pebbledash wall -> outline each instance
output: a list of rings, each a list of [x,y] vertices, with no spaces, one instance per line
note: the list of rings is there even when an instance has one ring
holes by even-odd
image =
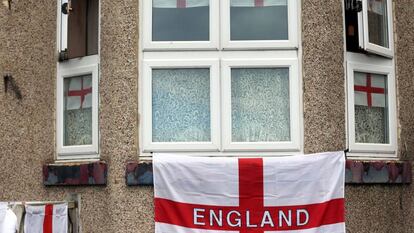
[[[0,6],[0,75],[11,74],[22,95],[20,101],[12,91],[5,92],[2,78],[0,84],[0,200],[28,201],[33,200],[62,200],[70,193],[81,193],[81,218],[83,232],[153,232],[153,188],[144,186],[130,187],[125,184],[125,164],[130,160],[138,161],[139,148],[138,131],[140,119],[138,114],[139,4],[138,0],[101,0],[101,58],[99,94],[100,157],[108,166],[107,186],[46,187],[43,183],[42,165],[54,162],[55,155],[56,77],[56,2],[51,0],[12,0],[10,11],[6,7]],[[304,148],[306,153],[339,150],[346,148],[346,107],[344,63],[344,36],[342,0],[302,0],[302,44],[303,48],[302,63],[304,126]],[[373,185],[346,185],[346,219],[348,232],[414,232],[414,186],[410,185],[377,184]],[[395,52],[398,108],[398,155],[401,160],[412,160],[414,155],[414,17],[414,5],[411,0],[394,1]]]

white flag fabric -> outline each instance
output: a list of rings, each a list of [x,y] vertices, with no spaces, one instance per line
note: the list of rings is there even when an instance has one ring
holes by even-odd
[[[30,205],[26,206],[26,212],[24,229],[25,233],[68,233],[68,208],[67,204],[56,204],[54,205],[49,204],[45,205],[35,206]]]
[[[0,233],[16,233],[18,229],[17,221],[17,217],[16,216],[10,208],[9,209],[7,203],[0,203]]]
[[[286,6],[287,4],[287,0],[231,0],[231,6],[236,7],[256,7],[275,6]]]
[[[187,8],[200,7],[209,6],[209,0],[153,0],[153,7],[156,8]]]
[[[345,157],[343,152],[319,153],[321,154],[278,157],[251,158],[207,157],[197,157],[155,154],[153,158],[154,173],[155,233],[239,233],[249,232],[262,233],[280,232],[299,233],[345,233],[344,208]]]
[[[355,92],[354,99],[355,105],[365,106],[372,107],[386,107],[386,86],[385,79],[383,75],[369,74],[356,72],[354,75],[354,88]]]
[[[66,109],[69,110],[73,110],[85,108],[91,108],[92,106],[92,80],[91,76],[82,76],[84,77],[80,77],[70,78],[69,83],[69,87],[66,98]]]

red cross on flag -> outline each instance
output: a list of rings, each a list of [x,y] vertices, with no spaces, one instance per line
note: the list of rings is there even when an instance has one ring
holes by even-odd
[[[310,233],[325,232],[345,233],[344,210],[345,157],[343,152],[332,152],[319,154],[282,157],[264,158],[195,157],[168,155],[154,155],[155,217],[155,233],[161,233],[268,233],[275,232]]]
[[[198,7],[209,6],[209,0],[153,0],[153,7],[156,8],[189,8]]]
[[[372,107],[386,107],[386,84],[384,75],[379,75],[367,73],[362,73],[356,72],[354,75],[355,105],[358,105]]]
[[[231,6],[238,7],[257,7],[276,6],[283,6],[287,5],[287,0],[231,0]]]
[[[68,233],[68,209],[67,204],[48,204],[46,205],[37,205],[39,206],[30,205],[26,206],[26,214],[24,222],[24,233]]]
[[[71,110],[87,108],[91,108],[92,106],[92,80],[91,76],[84,76],[80,77],[70,78],[69,83],[69,87],[67,92],[66,101],[66,108],[67,110]]]

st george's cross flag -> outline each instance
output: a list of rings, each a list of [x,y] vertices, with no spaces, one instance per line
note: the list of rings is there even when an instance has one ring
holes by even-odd
[[[72,78],[69,79],[69,87],[67,91],[66,98],[66,110],[73,110],[87,108],[91,108],[92,106],[92,77],[89,75],[85,76],[84,76]]]
[[[210,0],[153,0],[153,7],[156,8],[187,8],[200,7],[209,6]],[[238,7],[255,7],[276,6],[283,6],[287,5],[287,0],[231,0],[231,6]]]
[[[367,73],[362,73],[356,72],[354,79],[354,89],[355,93],[354,97],[355,105],[365,106],[370,107],[385,107],[387,99],[386,82],[385,76]]]
[[[68,207],[66,203],[62,204],[57,204],[35,205],[26,205],[26,213],[24,225],[24,233],[68,233]]]
[[[343,151],[310,155],[279,157],[249,158],[221,157],[198,157],[167,155],[154,155],[153,161],[155,194],[155,233],[266,233],[278,232],[295,233],[345,233],[344,212],[344,185],[345,157]]]

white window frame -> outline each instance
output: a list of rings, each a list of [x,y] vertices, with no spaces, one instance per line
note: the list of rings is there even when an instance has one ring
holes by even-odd
[[[223,147],[223,151],[300,151],[300,129],[299,125],[300,107],[300,91],[298,69],[298,61],[294,58],[289,59],[285,58],[281,59],[246,59],[223,59],[222,64],[222,111]],[[284,142],[232,142],[231,91],[231,68],[289,68],[289,91],[290,125],[290,132],[291,140]]]
[[[98,102],[99,66],[97,60],[99,56],[96,55],[90,56],[79,59],[75,59],[67,61],[59,65],[58,69],[57,88],[57,124],[57,159],[60,160],[94,158],[99,158],[99,146],[98,123],[98,108],[99,100]],[[64,113],[65,109],[64,102],[64,79],[84,75],[92,74],[92,145],[84,145],[64,146]]]
[[[396,96],[396,87],[394,70],[394,66],[392,60],[376,58],[378,59],[371,58],[371,59],[356,55],[352,60],[347,62],[347,90],[348,104],[347,108],[348,116],[348,143],[351,156],[362,157],[396,158],[397,156],[397,128],[396,103],[397,105]],[[389,140],[389,144],[369,143],[356,143],[355,138],[355,121],[354,98],[354,72],[359,72],[386,75],[387,77],[388,104]]]
[[[368,0],[362,0],[362,11],[358,13],[358,17],[359,43],[362,48],[368,52],[387,57],[391,59],[394,55],[393,21],[393,17],[392,0],[387,0],[387,14],[388,34],[388,38],[389,48],[374,44],[369,42],[369,38],[368,15]]]
[[[99,2],[98,17],[99,17],[98,30],[98,54],[76,58],[60,62],[57,62],[56,99],[56,154],[55,158],[58,162],[63,161],[98,159],[100,158],[99,151],[99,120],[98,116],[99,112],[99,75],[100,53],[100,47],[101,23],[100,19],[101,15],[101,2]],[[63,121],[64,111],[64,78],[79,76],[86,74],[92,74],[92,145],[67,146],[63,146],[64,123]],[[62,0],[57,0],[57,7],[56,42],[57,52],[56,50],[57,58],[61,50],[61,22],[62,24],[61,10]]]
[[[229,5],[229,0],[218,1],[210,0],[210,13],[216,21],[209,26],[216,25],[216,40],[211,36],[215,33],[210,33],[210,38],[215,45],[196,42],[151,42],[152,31],[152,23],[148,23],[152,20],[152,1],[140,1],[140,38],[142,46],[139,55],[139,92],[138,96],[140,120],[139,128],[140,156],[146,157],[154,153],[174,153],[198,156],[283,156],[303,153],[303,110],[302,99],[301,60],[298,58],[302,56],[300,42],[300,17],[301,7],[300,0],[288,0],[289,4],[288,20],[289,24],[289,40],[283,41],[238,41],[241,43],[233,47],[223,47],[226,43],[223,38],[224,22],[223,7],[224,1]],[[291,132],[291,142],[270,142],[265,145],[254,143],[259,147],[253,148],[252,144],[245,147],[251,146],[247,149],[234,149],[224,148],[223,134],[224,130],[221,126],[226,123],[222,116],[224,100],[221,95],[223,94],[223,74],[225,62],[239,59],[250,61],[255,60],[259,62],[272,63],[269,67],[276,67],[282,63],[284,68],[290,66],[290,90]],[[211,138],[211,145],[201,145],[175,142],[167,143],[153,143],[151,119],[152,115],[152,96],[151,92],[152,88],[151,73],[151,68],[181,68],[205,68],[205,64],[197,65],[199,62],[204,63],[208,61],[214,61],[217,65],[217,81],[214,89],[210,87],[211,92],[215,89],[215,100],[211,100],[211,105],[214,101],[216,106],[210,108],[218,113],[215,123],[210,124],[213,132],[213,127],[217,127]],[[249,62],[246,68],[256,66]],[[212,121],[215,113],[211,112]],[[195,65],[188,65],[194,61]],[[259,67],[263,65],[255,64]],[[230,13],[230,7],[227,12]]]
[[[220,29],[219,20],[219,1],[215,0],[210,0],[209,27],[209,41],[152,41],[152,12],[153,0],[145,0],[142,4],[143,11],[141,11],[143,15],[142,19],[141,24],[143,28],[143,44],[144,50],[148,51],[155,50],[181,50],[185,49],[190,50],[217,50],[219,47],[219,27]]]
[[[221,15],[222,19],[221,28],[221,37],[222,45],[223,49],[235,50],[258,49],[271,49],[275,50],[286,49],[294,49],[298,48],[298,15],[300,4],[298,4],[298,0],[287,0],[288,6],[288,40],[242,40],[232,41],[230,35],[231,37],[230,24],[230,0],[221,0]]]
[[[142,87],[143,97],[143,113],[142,117],[143,131],[143,140],[144,152],[150,152],[154,151],[161,152],[174,152],[197,151],[218,151],[220,143],[220,124],[219,117],[220,113],[219,96],[220,95],[219,88],[219,63],[218,59],[181,59],[161,60],[144,60]],[[152,69],[173,69],[175,68],[210,68],[210,118],[211,142],[152,142]]]

